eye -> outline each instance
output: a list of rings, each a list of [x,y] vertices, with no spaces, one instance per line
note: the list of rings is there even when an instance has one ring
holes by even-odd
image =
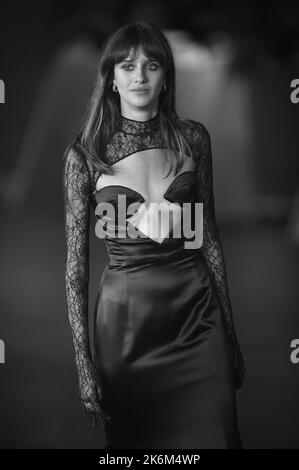
[[[160,66],[160,64],[156,63],[153,63],[149,64],[150,71],[151,70],[155,70],[159,68]]]
[[[123,68],[125,70],[129,70],[129,67],[134,67],[130,64],[125,64],[120,67]]]
[[[151,63],[146,66],[152,71],[157,70],[160,66],[160,64],[158,63]],[[132,70],[134,67],[134,65],[132,64],[124,64],[120,67],[123,69],[127,71],[128,70]]]

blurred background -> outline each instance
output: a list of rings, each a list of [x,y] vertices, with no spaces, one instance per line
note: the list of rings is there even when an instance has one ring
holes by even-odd
[[[247,368],[245,383],[237,393],[240,427],[244,449],[299,448],[299,365],[290,361],[290,342],[299,336],[298,280],[299,276],[299,106],[290,101],[291,81],[299,76],[299,17],[296,2],[284,1],[215,1],[187,0],[181,1],[59,0],[46,0],[42,2],[2,2],[0,21],[0,79],[5,83],[5,103],[0,105],[1,176],[0,180],[1,258],[0,338],[5,342],[6,363],[0,365],[0,448],[103,448],[105,444],[103,428],[92,429],[79,405],[77,378],[65,300],[64,283],[65,251],[62,182],[62,156],[84,115],[93,86],[99,58],[99,48],[107,36],[126,23],[141,20],[153,22],[163,29],[173,48],[177,73],[177,111],[181,116],[201,121],[210,132],[213,152],[215,202],[219,230],[224,250],[235,323]],[[91,222],[91,245],[90,314],[92,314],[100,277],[108,259],[103,241],[95,237],[93,216]]]

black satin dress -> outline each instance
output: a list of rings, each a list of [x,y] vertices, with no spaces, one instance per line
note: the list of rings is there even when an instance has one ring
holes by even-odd
[[[103,388],[103,405],[110,415],[112,420],[105,424],[107,448],[215,449],[242,448],[237,422],[236,399],[233,383],[232,356],[216,290],[212,286],[208,270],[201,249],[185,249],[185,237],[173,238],[171,230],[161,243],[148,236],[136,238],[107,236],[105,240],[110,260],[102,274],[95,308],[93,357]],[[116,161],[132,155],[132,138],[135,143],[133,153],[162,147],[160,143],[152,140],[156,135],[157,118],[145,122],[131,121],[124,118],[122,131],[134,130],[133,134],[124,132],[121,137],[131,145],[122,145],[123,152]],[[184,202],[198,202],[196,171],[187,170],[174,177],[162,196],[165,201],[182,206]],[[119,195],[125,195],[127,206],[134,202],[144,204],[148,201],[139,192],[124,185],[110,185],[93,191],[92,200],[94,211],[99,203],[108,202],[113,205],[117,215]],[[145,139],[139,128],[152,131],[150,139]],[[96,220],[99,224],[103,218],[96,212]],[[124,229],[115,224],[115,229]],[[126,227],[130,220],[126,217]],[[196,151],[195,143],[192,148]]]

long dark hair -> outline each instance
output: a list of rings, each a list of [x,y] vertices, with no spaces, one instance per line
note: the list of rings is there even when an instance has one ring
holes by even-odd
[[[114,69],[114,65],[123,61],[133,51],[134,55],[141,46],[144,54],[158,61],[164,67],[167,90],[161,92],[159,98],[159,106],[160,124],[165,143],[165,148],[174,151],[176,161],[175,172],[180,168],[185,154],[191,155],[191,150],[186,140],[180,131],[180,119],[175,108],[175,69],[173,56],[168,40],[160,29],[153,24],[144,22],[135,22],[124,26],[109,37],[101,51],[101,56],[95,85],[85,120],[77,138],[77,143],[92,165],[104,173],[112,173],[111,167],[103,158],[106,147],[120,118],[120,99],[118,93],[113,92],[112,88]],[[170,172],[173,166],[171,161]]]

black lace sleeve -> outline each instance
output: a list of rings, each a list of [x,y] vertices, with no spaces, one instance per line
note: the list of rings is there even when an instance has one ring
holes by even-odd
[[[89,230],[92,187],[90,174],[85,157],[71,145],[64,154],[63,169],[63,179],[65,226],[66,248],[65,280],[68,315],[71,328],[75,355],[75,360],[78,373],[81,404],[93,426],[97,426],[101,422],[111,419],[102,406],[102,389],[96,369],[93,363],[90,348],[88,322],[88,299],[89,277]]]
[[[69,321],[71,326],[73,343],[75,352],[75,360],[79,376],[81,399],[85,396],[94,385],[96,380],[95,373],[91,360],[88,327],[88,297],[89,275],[89,233],[90,211],[90,199],[91,189],[90,174],[84,157],[71,146],[65,152],[63,163],[63,176],[65,227],[66,249],[65,280],[67,306]]]
[[[234,369],[236,373],[236,389],[242,385],[245,369],[243,358],[240,349],[235,330],[227,278],[226,268],[224,256],[216,222],[215,212],[213,182],[212,154],[210,134],[202,124],[200,126],[200,149],[198,157],[196,161],[196,170],[198,194],[198,200],[203,203],[203,243],[201,249],[202,254],[206,263],[210,276],[220,304],[226,329],[232,342],[234,357]]]
[[[69,320],[72,330],[76,359],[76,364],[80,366],[85,357],[89,355],[88,326],[88,295],[89,273],[89,237],[90,203],[89,199],[90,195],[90,183],[88,170],[81,156],[70,146],[64,156],[63,178],[64,196],[66,251],[67,249],[65,271],[66,293]]]

